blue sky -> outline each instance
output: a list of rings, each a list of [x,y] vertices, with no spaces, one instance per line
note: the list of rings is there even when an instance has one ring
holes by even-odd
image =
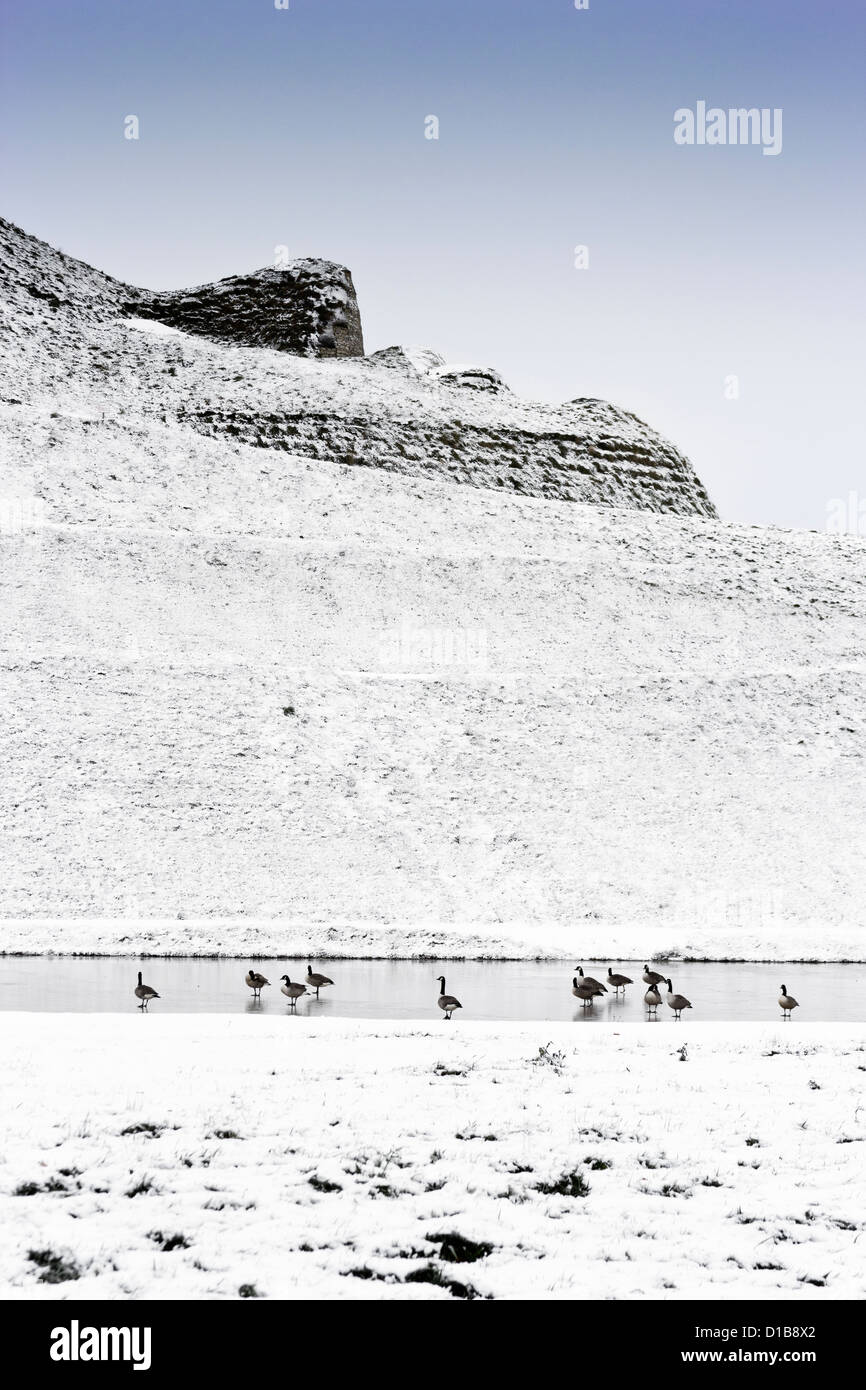
[[[856,408],[864,377],[864,195],[866,7],[854,0],[592,0],[586,12],[563,0],[293,0],[284,12],[267,0],[14,0],[3,0],[0,28],[0,212],[28,230],[125,280],[154,287],[178,287],[268,264],[277,245],[349,264],[358,290],[368,351],[395,342],[427,343],[453,360],[489,363],[520,393],[554,401],[596,395],[635,411],[687,452],[727,518],[824,529],[830,499],[866,490],[866,465]],[[770,159],[757,146],[683,147],[673,141],[673,112],[702,100],[719,107],[783,108],[783,153]],[[140,120],[140,140],[123,139],[124,117]],[[573,248],[589,246],[589,269],[575,270]],[[425,116],[439,117],[439,140],[424,139]],[[739,399],[725,399],[725,380],[738,377]]]

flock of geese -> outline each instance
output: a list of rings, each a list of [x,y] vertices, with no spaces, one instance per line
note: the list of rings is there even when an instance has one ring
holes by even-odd
[[[644,997],[644,1003],[650,1016],[656,1016],[663,997],[659,985],[667,985],[665,1001],[673,1013],[675,1020],[679,1021],[684,1010],[692,1008],[692,1004],[684,995],[674,992],[671,979],[651,969],[646,963],[641,978],[648,987]],[[614,972],[608,966],[607,985],[584,973],[583,968],[577,965],[578,975],[572,980],[572,994],[582,1001],[583,1007],[591,1007],[595,998],[608,993],[608,986],[612,987],[616,998],[621,990],[624,999],[626,986],[633,984],[632,978]],[[783,1017],[789,1019],[793,1009],[799,1006],[797,1000],[788,994],[786,986],[783,982],[778,1002]]]
[[[674,992],[671,979],[651,969],[645,964],[641,979],[648,987],[643,999],[649,1016],[656,1017],[663,998],[658,986],[666,984],[667,992],[664,998],[676,1021],[680,1020],[683,1011],[692,1008],[692,1004],[684,995]],[[607,985],[585,974],[581,966],[575,966],[578,973],[572,980],[572,993],[586,1007],[592,1007],[594,999],[608,993],[608,986],[614,990],[614,997],[618,998],[621,990],[624,1000],[626,987],[634,983],[631,977],[614,972],[608,966]],[[308,971],[303,984],[298,981],[293,982],[287,973],[280,977],[281,991],[293,1009],[301,996],[314,992],[318,999],[320,990],[334,984],[330,977],[313,971],[312,964],[308,964]],[[447,1022],[454,1012],[463,1007],[456,997],[446,993],[445,976],[436,977],[440,987],[437,1003]],[[253,999],[260,999],[262,989],[271,983],[264,975],[249,968],[244,982],[253,992]],[[161,996],[151,987],[143,983],[140,971],[135,995],[142,1010],[147,1010],[150,1000]],[[793,1009],[798,1007],[798,1001],[788,994],[783,982],[778,1000],[783,1018],[789,1018]]]

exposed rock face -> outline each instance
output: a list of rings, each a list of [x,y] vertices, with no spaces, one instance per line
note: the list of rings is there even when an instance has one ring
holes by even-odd
[[[187,290],[157,293],[140,291],[126,304],[129,311],[140,317],[153,318],[180,330],[223,342],[270,348],[308,357],[340,357],[363,356],[364,350],[360,315],[350,272],[343,266],[319,259],[299,259],[281,269],[266,268],[246,276],[235,276]]]
[[[449,363],[429,348],[393,346],[363,357],[361,325],[350,273],[332,262],[308,260],[186,291],[158,293],[126,286],[0,220],[0,320],[8,347],[0,371],[0,390],[10,399],[69,401],[77,411],[98,408],[101,416],[139,414],[179,423],[208,436],[337,464],[360,465],[551,500],[585,502],[684,515],[715,516],[714,506],[685,456],[631,413],[600,401],[578,399],[557,407],[520,400],[491,367]]]

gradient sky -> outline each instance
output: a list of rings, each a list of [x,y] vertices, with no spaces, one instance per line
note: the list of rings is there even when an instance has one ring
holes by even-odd
[[[554,401],[597,395],[636,412],[686,451],[726,519],[824,529],[831,499],[866,492],[866,466],[858,406],[863,394],[864,200],[866,5],[857,0],[594,0],[577,12],[572,0],[291,0],[288,12],[256,0],[0,0],[0,213],[51,243],[127,281],[156,288],[193,284],[272,263],[276,245],[346,263],[355,275],[368,351],[396,342],[431,345],[453,361],[493,364],[519,394]],[[772,159],[753,146],[680,147],[673,140],[673,112],[701,100],[720,107],[783,108],[783,151]],[[140,140],[123,139],[124,116],[139,116]],[[589,245],[589,270],[573,268],[576,244]],[[424,139],[424,117],[440,120],[440,140]],[[725,399],[725,377],[739,377],[740,399]]]

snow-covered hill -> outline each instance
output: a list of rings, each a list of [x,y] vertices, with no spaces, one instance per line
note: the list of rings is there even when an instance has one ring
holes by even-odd
[[[13,338],[2,397],[2,675],[4,710],[0,898],[5,948],[285,950],[289,940],[329,951],[497,950],[499,943],[602,955],[631,933],[651,952],[863,958],[866,542],[858,538],[729,526],[708,517],[551,500],[480,485],[456,487],[421,457],[404,471],[321,457],[227,428],[241,404],[251,419],[291,380],[305,429],[315,429],[314,401],[327,393],[331,421],[374,421],[410,408],[439,432],[449,396],[481,429],[530,409],[494,387],[442,384],[431,354],[392,354],[389,361],[311,361],[268,351],[226,346],[110,317],[100,296],[114,293],[80,271],[74,314],[36,297],[28,327],[19,286],[4,302]],[[139,927],[37,926],[37,919],[116,917],[166,919],[146,936]]]

